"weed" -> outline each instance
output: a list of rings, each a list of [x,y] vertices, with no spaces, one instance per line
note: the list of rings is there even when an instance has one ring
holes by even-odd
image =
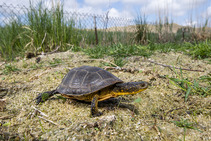
[[[127,60],[123,59],[125,58],[119,57],[115,57],[114,60],[114,62],[117,66],[122,67],[127,63]]]
[[[84,52],[92,58],[103,58],[107,53],[108,55],[109,49],[108,48],[110,47],[98,46],[94,46],[96,47],[85,49],[83,49]]]
[[[211,73],[210,73],[207,75],[202,76],[198,79],[201,81],[206,82],[210,85],[211,85]]]
[[[33,62],[30,66],[31,69],[35,70],[43,67],[42,63],[38,64],[34,63]]]
[[[53,8],[49,9],[44,6],[42,1],[40,2],[37,7],[33,6],[31,2],[30,5],[23,15],[27,19],[24,19],[28,22],[22,23],[22,21],[15,17],[12,21],[6,25],[0,26],[0,53],[3,58],[7,60],[14,60],[19,55],[24,56],[25,52],[32,52],[35,54],[42,52],[48,52],[53,50],[60,45],[59,51],[64,51],[70,49],[74,51],[78,51],[90,45],[94,45],[95,37],[94,30],[88,30],[80,25],[76,25],[75,17],[65,17],[65,13],[63,10],[63,5],[55,5]],[[131,44],[131,35],[134,33],[123,31],[108,31],[106,32],[99,29],[98,34],[99,44],[104,45],[111,45],[115,43]]]
[[[166,53],[172,51],[181,51],[198,59],[210,58],[211,50],[210,40],[203,42],[199,42],[191,39],[192,29],[188,28],[185,34],[181,28],[175,35],[172,32],[173,22],[169,21],[168,16],[163,20],[159,17],[159,21],[155,24],[156,32],[150,31],[149,27],[151,26],[147,21],[146,16],[139,15],[135,21],[136,25],[136,32],[127,32],[126,29],[122,31],[98,30],[98,35],[99,45],[94,47],[95,43],[95,37],[94,30],[90,29],[88,30],[80,24],[77,24],[74,17],[66,18],[63,9],[63,5],[57,5],[51,9],[46,8],[41,1],[38,6],[34,7],[31,2],[27,12],[23,15],[26,19],[27,23],[22,23],[22,21],[16,17],[9,23],[0,27],[0,53],[1,57],[7,60],[14,60],[18,56],[23,57],[26,52],[32,52],[35,54],[42,52],[48,52],[53,50],[60,45],[59,51],[64,51],[71,49],[74,51],[83,51],[90,55],[93,58],[101,58],[105,56],[111,56],[115,57],[115,61],[121,65],[125,63],[121,61],[126,57],[136,55],[148,57],[155,51]],[[207,25],[207,19],[203,28],[203,33]],[[139,45],[131,45],[135,41]],[[185,42],[186,39],[192,43]],[[181,38],[183,38],[184,42],[181,42]]]
[[[208,87],[203,87],[199,85],[199,81],[195,79],[195,81],[194,79],[192,83],[188,78],[184,78],[182,72],[181,68],[180,70],[180,74],[178,74],[174,69],[175,75],[176,73],[176,78],[173,77],[169,78],[170,82],[170,83],[179,88],[184,92],[185,92],[185,102],[187,101],[188,97],[190,94],[194,94],[204,96],[211,95],[210,90],[210,88]]]
[[[199,59],[210,58],[211,56],[211,43],[207,41],[205,42],[203,42],[199,44],[195,44],[191,49],[190,47],[190,54],[195,58]]]
[[[185,120],[183,119],[179,121],[172,121],[176,126],[184,128],[184,132],[183,139],[185,141],[186,134],[186,130],[188,129],[192,129],[196,130],[200,132],[203,132],[197,128],[194,127],[194,123],[189,122],[186,118]]]
[[[84,49],[83,50],[84,52],[92,58],[102,58],[106,56],[110,56],[114,57],[114,63],[118,65],[118,66],[122,66],[126,64],[127,62],[126,57],[135,56],[141,56],[148,57],[152,55],[152,53],[148,48],[147,46],[135,45],[130,45],[114,44],[116,45],[106,46],[97,46],[92,48]]]
[[[13,60],[16,59],[14,58],[23,54],[20,53],[24,50],[23,49],[24,44],[25,44],[20,35],[20,32],[21,34],[23,30],[21,29],[22,25],[19,20],[15,20],[15,18],[10,24],[3,27],[0,27],[0,38],[1,36],[0,43],[0,53],[2,57],[8,60]]]
[[[11,123],[9,122],[5,123],[1,126],[9,127],[7,126],[11,126]]]
[[[43,132],[44,134],[45,130],[42,124],[40,119],[37,117],[38,120],[41,127],[42,132]]]
[[[134,100],[134,103],[140,103],[141,102],[141,98],[138,98]]]
[[[144,16],[140,15],[136,18],[135,22],[136,24],[136,26],[135,39],[137,43],[146,44],[148,41],[149,36],[148,33],[149,35],[149,30],[145,14]]]
[[[6,64],[4,69],[3,70],[3,74],[7,75],[11,73],[12,72],[16,72],[21,70],[19,69],[14,66],[10,64]]]
[[[27,63],[23,63],[22,66],[23,68],[27,68],[28,66],[28,64]]]
[[[49,61],[49,63],[51,67],[55,67],[62,63],[62,60],[61,59],[53,58],[53,61]]]

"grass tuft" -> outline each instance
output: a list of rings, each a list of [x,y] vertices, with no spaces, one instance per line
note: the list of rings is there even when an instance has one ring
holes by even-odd
[[[3,74],[7,75],[11,73],[12,72],[16,72],[21,70],[19,69],[15,66],[10,64],[6,64],[4,69],[3,70]]]
[[[194,127],[194,125],[195,123],[190,122],[186,119],[183,119],[179,121],[172,121],[176,126],[184,128],[183,141],[185,141],[186,135],[186,130],[188,129],[192,129],[196,130],[200,132],[203,132],[197,128]]]
[[[202,78],[196,79],[192,80],[194,81],[189,80],[189,78],[184,78],[183,75],[181,68],[180,70],[180,74],[178,74],[174,69],[174,71],[176,75],[176,77],[170,77],[169,79],[171,84],[172,84],[180,89],[184,92],[185,97],[184,101],[186,102],[188,99],[188,97],[190,94],[195,95],[206,96],[211,95],[210,90],[210,86],[203,86],[199,84],[199,80]],[[205,81],[209,82],[209,79],[202,79]]]

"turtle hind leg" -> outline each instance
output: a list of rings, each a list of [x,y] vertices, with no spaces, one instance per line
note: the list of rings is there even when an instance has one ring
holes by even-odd
[[[100,116],[104,113],[98,111],[98,97],[100,96],[96,95],[95,95],[92,100],[91,105],[91,116],[93,117]]]
[[[43,93],[37,94],[39,95],[35,98],[37,106],[39,103],[42,103],[49,99],[49,98],[55,94],[59,93],[55,90],[51,90],[53,91],[48,91]]]

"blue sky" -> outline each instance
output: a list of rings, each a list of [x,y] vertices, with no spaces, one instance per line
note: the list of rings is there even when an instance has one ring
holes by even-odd
[[[157,21],[159,16],[163,18],[167,16],[174,21],[172,22],[182,25],[186,25],[203,24],[206,19],[209,18],[209,26],[211,26],[211,0],[43,0],[46,6],[50,8],[53,4],[60,2],[64,3],[64,11],[74,11],[84,13],[105,14],[109,11],[109,16],[113,17],[130,18],[136,18],[137,14],[146,15],[148,22],[153,22]],[[16,5],[16,4],[29,6],[29,0],[0,0],[0,5],[3,3]],[[36,4],[38,0],[34,0],[33,3]]]

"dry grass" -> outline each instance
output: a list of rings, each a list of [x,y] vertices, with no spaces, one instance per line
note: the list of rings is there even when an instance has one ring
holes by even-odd
[[[103,107],[98,108],[102,111],[105,110],[103,116],[94,118],[90,118],[90,105],[72,100],[66,100],[56,97],[40,105],[36,106],[33,100],[39,92],[55,89],[61,81],[63,77],[69,69],[83,65],[104,66],[98,61],[83,61],[89,58],[81,53],[75,53],[68,51],[66,52],[53,54],[42,57],[40,64],[36,64],[34,58],[29,60],[22,60],[13,64],[22,71],[10,73],[9,75],[0,75],[0,86],[9,89],[8,94],[4,97],[7,101],[6,109],[0,113],[0,137],[4,136],[5,139],[9,137],[17,139],[33,140],[31,139],[63,140],[142,140],[146,141],[151,140],[183,140],[184,131],[183,128],[176,126],[172,121],[179,121],[183,119],[187,119],[193,123],[193,127],[201,130],[187,129],[185,138],[188,140],[210,140],[211,125],[210,110],[211,97],[190,96],[187,102],[184,104],[184,95],[175,87],[171,85],[167,79],[160,77],[165,75],[172,76],[176,74],[167,68],[152,64],[139,57],[134,57],[128,58],[130,62],[123,67],[128,68],[133,68],[140,69],[140,72],[135,73],[131,73],[119,71],[110,71],[115,75],[125,81],[137,81],[142,80],[150,82],[151,86],[145,91],[139,94],[132,96],[124,96],[128,99],[134,99],[141,98],[141,102],[132,102],[138,109],[140,114],[136,115],[131,111],[127,109]],[[171,53],[167,54],[156,54],[150,58],[160,63],[186,68],[201,69],[206,72],[195,72],[183,71],[183,75],[192,79],[197,78],[203,75],[207,75],[211,69],[211,65],[201,60],[192,60],[191,58],[180,53]]]

